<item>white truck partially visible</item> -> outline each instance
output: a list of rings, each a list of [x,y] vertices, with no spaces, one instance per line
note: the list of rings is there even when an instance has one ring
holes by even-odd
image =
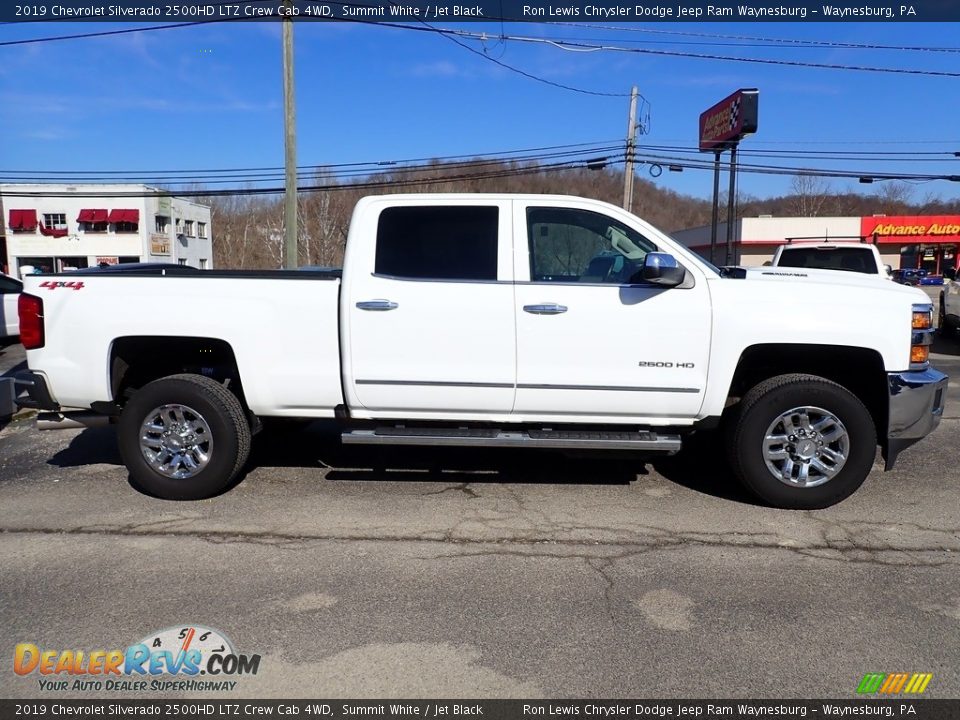
[[[838,242],[804,243],[806,242],[789,243],[777,247],[771,266],[797,268],[824,269],[873,275],[885,279],[892,280],[893,274],[891,267],[883,263],[882,258],[875,244],[864,242]]]
[[[30,370],[18,377],[22,405],[38,408],[41,428],[115,423],[121,454],[134,482],[156,496],[181,499],[203,498],[223,491],[245,464],[253,435],[272,418],[336,418],[346,443],[495,446],[675,453],[690,433],[724,429],[729,463],[740,480],[766,503],[785,508],[824,508],[854,493],[872,469],[878,444],[889,469],[900,452],[935,429],[943,411],[947,378],[928,364],[933,305],[922,291],[858,274],[796,268],[717,269],[641,219],[607,203],[565,196],[424,194],[365,197],[353,212],[342,272],[196,270],[172,267],[29,276],[20,303],[20,330]]]

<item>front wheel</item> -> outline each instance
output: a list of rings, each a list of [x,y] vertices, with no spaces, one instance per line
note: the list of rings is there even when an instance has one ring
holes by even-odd
[[[170,500],[193,500],[214,496],[226,488],[246,462],[250,450],[251,432],[240,400],[224,386],[207,377],[194,374],[179,374],[153,381],[137,391],[123,409],[118,424],[118,441],[120,453],[135,485],[151,495]]]
[[[859,399],[840,385],[816,376],[792,374],[774,377],[755,386],[742,399],[740,412],[729,441],[730,460],[735,473],[750,491],[771,506],[789,509],[816,509],[828,507],[845,499],[860,487],[872,468],[876,452],[876,431],[870,413]]]

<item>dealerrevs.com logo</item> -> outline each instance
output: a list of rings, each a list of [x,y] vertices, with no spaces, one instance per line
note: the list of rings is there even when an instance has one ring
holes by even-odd
[[[106,691],[129,692],[154,691],[231,691],[239,683],[234,677],[257,674],[261,659],[259,654],[238,654],[229,640],[217,630],[194,624],[169,628],[152,634],[124,649],[64,650],[43,648],[28,642],[17,644],[14,651],[14,672],[22,677],[37,676],[40,691]]]

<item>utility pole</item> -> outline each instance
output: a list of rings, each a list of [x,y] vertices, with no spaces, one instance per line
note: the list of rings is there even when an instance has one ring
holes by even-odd
[[[623,207],[629,213],[632,209],[634,180],[634,166],[636,123],[636,113],[638,90],[636,86],[633,86],[631,92],[626,150],[626,157],[624,173],[624,190]]]
[[[285,192],[284,215],[285,222],[284,255],[284,268],[295,270],[298,266],[298,224],[297,201],[296,126],[294,87],[293,29],[292,0],[283,0],[287,13],[282,22],[284,117],[285,165]]]
[[[734,225],[736,221],[737,208],[736,195],[737,156],[738,144],[732,144],[730,151],[730,160],[728,200],[726,231],[726,265],[733,265],[736,261],[733,255]]]
[[[712,264],[717,265],[716,254],[717,239],[719,215],[719,189],[720,183],[721,151],[716,149],[715,156],[713,191],[712,216],[711,228],[710,261]]]

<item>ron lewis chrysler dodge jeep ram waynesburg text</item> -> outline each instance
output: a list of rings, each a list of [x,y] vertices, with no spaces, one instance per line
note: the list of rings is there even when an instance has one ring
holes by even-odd
[[[675,453],[689,433],[720,429],[733,471],[750,490],[772,506],[817,509],[840,501],[860,487],[873,465],[878,444],[889,468],[903,449],[932,432],[942,415],[947,377],[928,366],[932,307],[923,292],[860,274],[814,268],[717,269],[641,219],[603,202],[557,195],[426,195],[366,197],[353,212],[342,271],[210,271],[163,267],[108,273],[95,270],[27,277],[18,313],[30,371],[18,377],[22,405],[38,408],[41,428],[115,423],[122,457],[134,482],[153,495],[178,499],[204,498],[224,490],[245,464],[253,435],[275,418],[337,418],[344,443],[489,446]]]

